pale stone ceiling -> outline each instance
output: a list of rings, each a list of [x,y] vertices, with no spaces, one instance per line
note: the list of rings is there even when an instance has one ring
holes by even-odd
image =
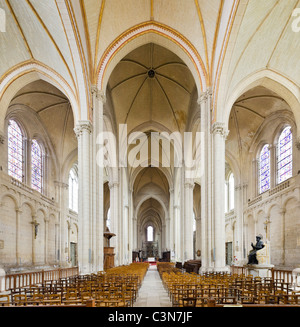
[[[57,156],[57,159],[62,165],[71,152],[77,150],[78,143],[73,131],[74,125],[74,118],[72,113],[72,109],[68,100],[57,88],[46,82],[39,80],[40,81],[32,82],[20,90],[14,97],[10,105],[9,112],[13,110],[18,110],[18,108],[25,106],[27,110],[35,112],[38,119],[50,138],[51,143]]]
[[[109,89],[112,95],[117,125],[122,124],[128,124],[128,133],[141,125],[157,123],[163,126],[166,131],[175,131],[184,132],[192,93],[195,87],[195,83],[191,74],[186,65],[175,55],[169,51],[159,46],[152,44],[148,44],[137,49],[122,59],[113,72],[109,81]]]
[[[270,119],[273,114],[281,112],[287,112],[291,113],[291,110],[288,104],[280,97],[275,93],[261,86],[260,86],[250,90],[241,96],[235,103],[232,109],[229,121],[229,128],[230,132],[227,139],[226,145],[226,149],[239,160],[246,160],[252,145],[266,119]]]
[[[94,74],[105,49],[125,31],[137,25],[150,20],[168,26],[182,35],[195,47],[202,59],[211,85],[219,85],[214,89],[218,94],[217,109],[221,112],[227,99],[244,78],[258,71],[267,69],[287,79],[299,87],[300,83],[300,65],[299,61],[300,45],[299,33],[292,32],[292,10],[300,6],[300,0],[250,0],[240,0],[236,12],[233,9],[236,2],[232,0],[215,0],[211,1],[201,0],[142,0],[138,1],[132,0],[121,1],[117,0],[74,0],[70,1],[56,0],[41,1],[37,0],[0,0],[0,7],[6,11],[7,24],[5,33],[0,33],[1,54],[0,59],[0,83],[10,70],[27,62],[39,62],[56,72],[70,85],[79,100],[81,92],[95,82]],[[89,114],[82,104],[80,119],[87,119]],[[227,26],[230,17],[234,17],[233,26]],[[224,57],[224,63],[220,56],[222,49],[227,51]],[[217,66],[221,68],[221,75],[215,76]],[[231,37],[226,39],[225,34]]]
[[[230,96],[236,87],[247,77],[253,74],[266,69],[279,75],[291,81],[299,87],[300,83],[300,64],[299,60],[300,44],[299,33],[295,33],[292,29],[292,23],[294,18],[292,15],[294,9],[300,6],[300,0],[294,0],[285,1],[279,0],[268,0],[264,1],[254,0],[241,2],[237,15],[238,24],[234,25],[231,35],[231,40],[225,60],[220,85],[219,103],[226,101]]]
[[[166,208],[168,208],[169,188],[169,184],[164,174],[160,169],[156,168],[147,167],[142,170],[137,176],[135,180],[134,185],[133,191],[134,191],[135,206],[136,208],[141,201],[142,203],[137,213],[140,220],[146,222],[151,222],[158,224],[159,227],[165,218],[164,211],[162,205],[155,199],[160,199],[164,204]]]

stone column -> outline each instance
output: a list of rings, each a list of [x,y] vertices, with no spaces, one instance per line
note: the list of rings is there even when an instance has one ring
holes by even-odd
[[[137,217],[134,215],[132,219],[132,223],[133,237],[133,248],[134,250],[138,250],[138,230]]]
[[[162,252],[166,250],[166,224],[163,223],[162,225],[161,234],[161,253],[159,253],[159,257],[162,257]]]
[[[69,246],[66,241],[67,239],[67,223],[68,205],[67,201],[68,197],[68,185],[64,183],[59,182],[55,182],[56,192],[58,196],[58,202],[60,209],[59,213],[60,229],[60,251],[60,267],[64,267],[68,265],[67,259],[68,253],[65,251]]]
[[[20,218],[22,213],[21,209],[19,207],[17,208],[16,209],[16,262],[17,266],[20,265],[21,260],[20,251],[20,247],[22,243],[21,240],[20,220],[22,218]]]
[[[185,243],[184,260],[192,260],[194,256],[193,253],[193,192],[194,184],[190,182],[186,181],[184,186],[185,202],[184,206],[185,208],[184,222],[185,228],[185,240],[184,238]]]
[[[211,252],[212,239],[211,234],[212,218],[212,152],[211,154],[212,145],[210,129],[211,119],[211,97],[212,95],[210,90],[202,93],[198,100],[200,114],[201,124],[202,142],[204,142],[204,151],[205,155],[201,163],[202,167],[201,184],[201,260],[202,262],[201,271],[206,271],[211,269],[212,263],[212,250]]]
[[[134,235],[133,216],[133,190],[131,189],[129,189],[129,199],[128,218],[128,259],[129,263],[132,263],[132,252],[134,248],[135,250],[134,241]]]
[[[31,223],[32,225],[32,265],[34,266],[36,263],[36,248],[35,250],[36,244],[36,240],[38,229],[38,225],[36,218],[37,218],[35,214],[34,216],[33,214]]]
[[[24,137],[23,140],[23,145],[25,157],[28,159],[26,160],[25,160],[23,165],[24,173],[23,183],[31,187],[31,150],[32,140]]]
[[[286,254],[285,256],[286,246],[286,239],[285,234],[286,234],[285,230],[286,216],[286,209],[282,207],[281,207],[279,212],[282,217],[281,216],[282,226],[281,234],[282,236],[282,254],[281,265],[284,266],[285,264]]]
[[[181,231],[180,224],[180,206],[176,205],[174,207],[174,212],[175,212],[174,216],[175,220],[174,229],[175,233],[174,235],[175,253],[175,257],[176,261],[180,261],[180,263],[183,259],[181,255],[181,250],[180,235]]]
[[[80,121],[74,130],[78,140],[78,170],[79,192],[78,199],[79,197],[78,220],[79,224],[78,243],[78,265],[80,274],[86,274],[91,272],[91,261],[92,257],[91,240],[91,224],[92,212],[90,203],[91,199],[91,187],[90,183],[91,167],[91,137],[92,127],[90,121]]]
[[[93,110],[93,128],[92,169],[93,173],[91,177],[92,193],[92,213],[93,211],[92,220],[92,232],[93,238],[92,246],[94,255],[93,268],[92,266],[93,271],[102,271],[104,263],[104,253],[103,255],[104,239],[103,235],[104,231],[104,201],[103,177],[104,161],[98,161],[97,153],[101,144],[100,140],[98,138],[103,132],[103,112],[106,99],[104,92],[100,91],[95,87],[92,88]]]
[[[164,236],[165,234],[165,249],[163,250],[169,251],[171,250],[170,237],[170,221],[171,221],[170,217],[167,217],[166,220]]]
[[[169,212],[169,240],[168,238],[169,249],[171,252],[172,255],[172,251],[175,251],[174,242],[174,227],[175,223],[174,206],[174,189],[172,188],[171,187],[169,191],[170,193]]]
[[[243,258],[243,227],[242,229],[243,223],[243,189],[244,189],[242,185],[239,185],[235,186],[235,209],[236,217],[235,236],[234,238],[233,251],[239,263]]]
[[[201,255],[199,256],[197,255],[197,251],[200,250],[200,254],[202,252],[201,249],[201,242],[202,244],[201,235],[202,231],[201,229],[202,225],[201,227],[202,222],[201,221],[201,217],[195,217],[196,223],[196,234],[195,239],[196,237],[195,244],[195,256],[196,260],[200,260],[201,259]]]
[[[213,194],[214,206],[213,204],[214,212],[213,210],[214,218],[214,262],[215,260],[214,269],[216,271],[221,271],[225,270],[226,262],[225,237],[225,223],[224,200],[225,169],[225,140],[227,136],[227,132],[225,129],[224,124],[218,122],[213,124],[212,128],[213,142]]]
[[[276,164],[277,162],[276,157],[277,153],[276,148],[277,150],[277,143],[275,146],[275,144],[273,145],[269,145],[270,155],[270,174],[271,178],[270,183],[270,187],[271,189],[275,187],[276,186],[277,176],[277,171]]]
[[[110,232],[111,232],[117,235],[113,237],[110,240],[110,247],[114,247],[115,259],[115,266],[119,265],[120,256],[119,249],[119,237],[120,239],[119,230],[119,183],[115,181],[116,182],[109,183],[110,193],[110,199],[111,225]]]
[[[257,158],[256,158],[252,160],[252,174],[251,193],[252,199],[259,195],[258,175],[258,166],[259,162]]]
[[[129,206],[125,204],[124,208],[123,227],[122,226],[123,236],[123,264],[127,265],[129,262],[131,256],[132,258],[132,254],[133,253],[129,252]]]
[[[44,251],[45,255],[44,253],[45,259],[45,264],[48,264],[48,247],[49,231],[49,220],[50,222],[49,216],[45,218],[45,247]]]

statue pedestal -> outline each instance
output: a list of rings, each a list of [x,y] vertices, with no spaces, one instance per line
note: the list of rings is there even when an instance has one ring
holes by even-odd
[[[263,278],[267,277],[271,277],[271,269],[275,266],[270,264],[266,264],[250,265],[248,264],[244,266],[248,271],[248,274],[252,275],[254,277],[259,277]]]
[[[247,264],[243,266],[248,270],[248,274],[253,275],[253,277],[262,277],[262,278],[266,277],[270,277],[272,276],[271,271],[271,269],[275,266],[270,263],[271,262],[270,255],[270,242],[266,241],[264,245],[264,248],[258,251],[257,251],[256,255],[258,263],[259,264]]]

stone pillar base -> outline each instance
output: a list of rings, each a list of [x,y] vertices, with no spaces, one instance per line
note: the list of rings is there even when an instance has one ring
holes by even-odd
[[[229,274],[230,270],[230,267],[228,266],[224,266],[226,267],[214,267],[213,271],[216,272],[228,272]]]
[[[262,277],[262,278],[266,277],[270,277],[270,273],[269,272],[274,266],[275,265],[268,264],[264,264],[252,265],[248,264],[244,266],[248,271],[248,274],[253,275],[253,277]]]

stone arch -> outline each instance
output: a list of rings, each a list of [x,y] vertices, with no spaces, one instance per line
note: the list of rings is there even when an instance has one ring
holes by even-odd
[[[136,207],[136,213],[138,213],[140,208],[144,202],[150,199],[153,199],[160,203],[160,204],[162,207],[164,211],[165,217],[165,219],[168,215],[167,216],[168,211],[165,205],[161,199],[155,195],[145,195],[138,203]]]
[[[275,72],[268,70],[262,70],[251,75],[247,77],[242,81],[239,84],[235,89],[228,97],[224,106],[225,109],[222,112],[218,111],[218,120],[223,122],[227,127],[231,110],[235,102],[242,94],[251,89],[257,86],[263,86],[272,91],[276,93],[284,99],[290,107],[294,115],[297,126],[300,126],[300,99],[299,88],[292,82],[283,76]],[[299,130],[298,135],[299,137]]]
[[[14,202],[15,206],[16,211],[19,207],[18,201],[16,197],[9,193],[4,193],[1,198],[0,205],[0,207],[3,203],[6,197],[10,198],[10,199]]]
[[[196,83],[199,94],[207,89],[208,79],[206,69],[201,57],[193,45],[182,35],[168,26],[150,21],[135,26],[126,31],[112,42],[102,56],[97,68],[97,78],[96,85],[99,90],[105,90],[110,75],[114,68],[121,59],[122,58],[136,48],[147,43],[152,42],[165,47],[179,56],[187,65],[191,71]]]
[[[14,95],[21,89],[28,84],[37,80],[41,79],[49,83],[59,89],[69,100],[71,104],[73,112],[74,118],[74,125],[80,119],[80,115],[77,97],[73,90],[63,78],[56,72],[52,70],[44,65],[34,62],[36,63],[29,63],[17,66],[16,66],[6,73],[0,82],[0,107],[3,108],[0,112],[0,118],[1,124],[3,124],[6,111]],[[4,130],[3,126],[0,125],[0,130]]]

